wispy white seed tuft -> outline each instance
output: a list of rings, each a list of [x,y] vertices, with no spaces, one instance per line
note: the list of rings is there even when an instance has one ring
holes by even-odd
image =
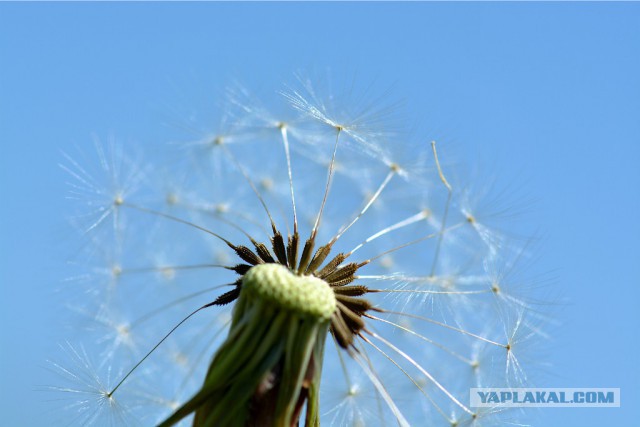
[[[80,203],[72,225],[81,232],[84,244],[71,285],[73,321],[88,354],[71,352],[69,369],[56,363],[65,378],[83,382],[80,386],[59,388],[85,400],[70,407],[70,424],[104,424],[106,409],[144,424],[191,422],[205,419],[214,424],[230,415],[206,399],[227,399],[229,411],[249,417],[270,407],[263,399],[286,375],[290,380],[272,414],[289,423],[309,423],[301,408],[306,405],[312,419],[330,426],[422,425],[447,426],[516,424],[528,414],[468,407],[469,387],[529,385],[538,338],[546,339],[544,297],[523,270],[534,251],[529,238],[518,238],[519,226],[502,206],[493,183],[463,182],[450,164],[448,146],[402,133],[386,97],[361,96],[354,105],[302,76],[277,101],[261,102],[241,86],[231,88],[215,123],[187,121],[184,127],[194,133],[168,147],[164,163],[151,151],[145,165],[114,142],[96,143],[97,160],[69,155],[62,166],[71,176],[71,198]],[[220,378],[233,385],[241,377],[245,388],[234,388],[243,398],[228,397]],[[234,372],[218,368],[215,361],[233,366]],[[296,343],[305,348],[291,358]],[[91,358],[99,363],[77,362]]]

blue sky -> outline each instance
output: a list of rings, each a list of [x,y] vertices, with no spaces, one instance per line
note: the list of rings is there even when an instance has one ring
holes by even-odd
[[[270,89],[289,79],[295,70],[327,67],[352,73],[398,95],[427,136],[455,146],[458,153],[482,165],[482,173],[516,185],[530,200],[526,217],[541,237],[536,272],[549,274],[553,291],[559,294],[555,311],[559,322],[548,348],[551,374],[542,385],[561,387],[621,387],[621,409],[541,409],[537,426],[573,426],[632,425],[638,419],[633,407],[640,401],[637,332],[640,326],[640,261],[637,243],[640,237],[640,22],[640,5],[616,3],[436,3],[371,4],[225,3],[86,4],[0,3],[0,183],[5,207],[0,214],[0,314],[2,322],[0,361],[0,405],[6,425],[42,425],[47,416],[40,402],[48,397],[35,389],[54,380],[42,366],[65,333],[53,328],[64,303],[54,291],[65,276],[70,236],[65,235],[65,173],[59,169],[60,153],[89,143],[92,135],[114,135],[146,145],[166,140],[166,122],[173,108],[196,108],[212,90],[237,77],[251,88]]]

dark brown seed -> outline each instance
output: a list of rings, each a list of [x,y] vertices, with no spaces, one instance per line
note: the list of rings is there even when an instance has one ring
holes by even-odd
[[[331,272],[325,276],[321,276],[322,279],[330,283],[340,281],[354,275],[354,274],[358,269],[358,265],[355,263],[350,263],[338,269]]]
[[[356,276],[354,275],[351,276],[345,279],[337,281],[333,281],[329,283],[331,287],[341,287],[347,285],[352,282],[356,279]]]
[[[237,285],[234,289],[223,294],[218,297],[212,304],[213,305],[218,305],[222,306],[234,301],[236,299],[237,299],[240,293],[241,286]]]
[[[242,276],[243,275],[247,273],[252,266],[251,265],[243,264],[238,264],[238,265],[228,268],[231,270]]]
[[[335,295],[354,296],[360,296],[365,294],[369,292],[369,290],[367,287],[360,285],[356,285],[354,286],[335,287],[333,290]]]
[[[353,335],[344,320],[339,310],[336,310],[333,315],[331,321],[331,325],[330,330],[332,334],[336,339],[336,340],[341,347],[347,349],[352,344],[353,340]]]
[[[305,271],[306,274],[312,273],[322,264],[329,254],[331,250],[331,244],[330,244],[319,247],[311,261],[309,265]]]
[[[310,238],[305,243],[298,269],[298,272],[302,272],[308,267],[311,257],[314,245],[314,240]]]
[[[316,275],[318,278],[323,278],[334,271],[338,265],[342,263],[346,259],[346,255],[343,253],[339,253],[320,270]]]
[[[237,255],[243,260],[251,265],[255,265],[264,263],[264,261],[246,246],[235,246],[234,249]]]
[[[299,241],[299,236],[297,232],[292,236],[289,236],[288,241],[287,249],[288,259],[288,264],[291,271],[296,269],[297,256]]]
[[[368,310],[372,308],[371,303],[365,299],[343,295],[337,294],[335,296],[337,301],[343,304],[358,315],[362,315],[364,313]]]
[[[280,232],[276,231],[272,239],[271,239],[273,251],[277,258],[279,263],[287,267],[287,262],[286,249],[284,244],[284,240]]]
[[[252,240],[252,242],[260,258],[266,263],[274,263],[275,261],[273,258],[266,245]]]
[[[355,313],[351,310],[345,305],[338,302],[338,308],[346,323],[350,331],[354,334],[361,330],[364,326],[364,322],[359,315]]]

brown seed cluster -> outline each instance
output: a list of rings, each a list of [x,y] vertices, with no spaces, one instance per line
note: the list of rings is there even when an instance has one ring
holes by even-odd
[[[354,338],[364,327],[363,317],[367,311],[373,308],[370,302],[361,296],[373,291],[362,285],[351,285],[358,278],[355,274],[360,267],[366,265],[368,261],[360,263],[351,262],[343,264],[348,257],[346,253],[339,253],[325,263],[329,257],[335,239],[314,251],[315,241],[315,232],[306,241],[299,257],[300,239],[297,231],[288,236],[286,245],[283,237],[272,222],[271,252],[264,243],[258,242],[251,238],[254,249],[242,245],[238,246],[225,240],[228,246],[245,262],[228,268],[241,276],[231,285],[235,288],[223,294],[214,301],[211,305],[226,305],[239,297],[244,274],[255,265],[269,263],[277,263],[289,268],[292,273],[299,275],[312,275],[328,283],[333,291],[337,302],[337,307],[331,319],[330,332],[340,346],[346,349],[352,346]]]

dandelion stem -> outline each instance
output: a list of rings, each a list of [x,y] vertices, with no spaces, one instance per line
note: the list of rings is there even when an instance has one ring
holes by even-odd
[[[306,427],[316,426],[318,422],[319,385],[326,334],[329,329],[329,321],[336,308],[335,296],[327,283],[315,277],[294,275],[286,266],[273,263],[256,265],[244,275],[241,290],[234,309],[229,335],[214,356],[203,384],[199,391],[160,425],[165,427],[174,425],[191,413],[195,413],[194,426],[222,425],[243,427],[272,425],[286,427],[296,426],[303,406],[307,405]]]

